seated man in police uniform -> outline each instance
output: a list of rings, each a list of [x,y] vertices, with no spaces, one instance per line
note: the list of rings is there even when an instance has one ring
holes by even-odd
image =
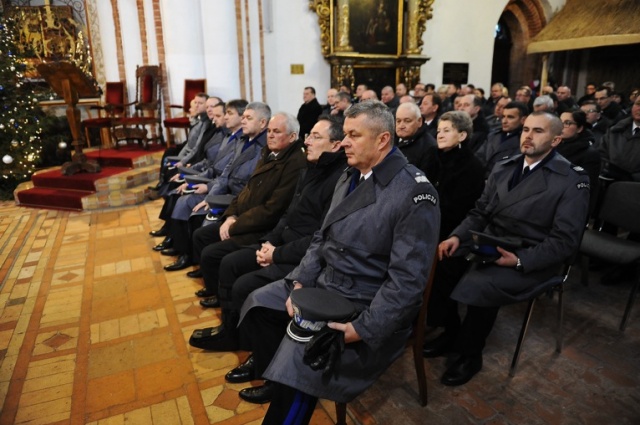
[[[266,386],[242,390],[241,397],[254,402],[272,401],[263,424],[282,424],[287,415],[292,414],[301,419],[299,423],[308,423],[318,397],[346,403],[369,387],[403,351],[420,304],[437,243],[440,220],[437,192],[420,170],[409,164],[398,148],[393,146],[394,117],[382,102],[368,101],[352,106],[345,114],[343,146],[350,166],[338,180],[331,205],[321,228],[316,234],[300,265],[283,280],[277,281],[253,292],[242,307],[241,333],[250,339],[253,356],[253,376],[266,378]],[[328,324],[345,343],[341,358],[328,374],[302,363],[305,345],[284,336],[292,311],[289,294],[301,287],[316,287],[340,294],[354,304],[360,315],[346,323],[333,322]]]
[[[586,221],[589,202],[589,177],[583,169],[573,165],[553,149],[561,142],[562,122],[556,116],[546,112],[535,112],[526,118],[520,139],[521,154],[497,163],[487,181],[483,194],[464,220],[438,248],[438,255],[442,261],[469,254],[473,230],[509,241],[517,248],[505,249],[496,243],[494,262],[476,263],[458,282],[445,279],[435,280],[432,295],[451,293],[451,299],[468,305],[464,321],[460,323],[456,303],[449,303],[449,311],[444,313],[445,332],[425,346],[425,357],[435,357],[450,352],[460,356],[448,367],[440,382],[454,387],[468,382],[482,367],[482,352],[501,305],[528,300],[545,281],[557,274],[563,263],[577,250]],[[449,286],[449,292],[441,287],[436,290],[437,286]],[[431,299],[436,303],[448,301]]]

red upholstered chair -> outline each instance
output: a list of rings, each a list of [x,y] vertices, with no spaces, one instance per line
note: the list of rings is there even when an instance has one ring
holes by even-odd
[[[89,129],[96,128],[101,130],[111,128],[113,117],[122,117],[126,115],[125,100],[125,86],[124,82],[107,82],[106,85],[103,105],[93,106],[90,109],[98,110],[98,117],[86,119],[81,122],[82,127],[85,133],[87,147],[90,146],[90,139]]]
[[[171,129],[184,129],[187,134],[190,127],[189,117],[187,115],[190,105],[191,100],[199,93],[203,93],[206,92],[206,79],[188,79],[184,81],[183,103],[180,105],[173,104],[169,107],[182,109],[182,116],[168,118],[164,120],[164,125],[167,130],[167,140],[172,143],[172,134]]]
[[[136,99],[133,103],[121,105],[125,107],[134,104],[135,112],[133,116],[116,118],[112,119],[112,136],[117,148],[120,141],[138,140],[146,148],[149,142],[164,143],[164,139],[161,126],[161,109],[162,105],[161,96],[161,73],[160,66],[154,65],[148,66],[138,66],[136,69]]]

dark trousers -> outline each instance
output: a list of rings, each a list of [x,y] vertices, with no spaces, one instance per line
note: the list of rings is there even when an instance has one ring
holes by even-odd
[[[485,346],[486,340],[490,333],[494,325],[500,307],[482,307],[469,305],[467,308],[467,313],[461,326],[454,344],[453,351],[466,356],[480,356]]]
[[[440,326],[445,328],[445,332],[455,339],[453,350],[461,355],[474,356],[480,356],[497,317],[499,307],[483,307],[468,305],[465,317],[461,324],[458,309],[458,303],[450,297],[452,291],[469,268],[469,263],[462,257],[452,257],[444,259],[437,264],[432,291],[429,299],[427,323],[431,326]]]
[[[159,215],[159,218],[166,222],[170,222],[172,214],[176,204],[181,195],[177,194],[173,194],[164,197],[164,203]]]
[[[195,263],[200,263],[202,251],[209,245],[220,241],[219,229],[222,223],[218,222],[213,225],[206,226],[196,229],[193,233],[192,239],[193,259]]]
[[[458,311],[458,303],[450,298],[451,293],[461,278],[468,269],[470,264],[462,257],[449,257],[439,261],[436,267],[432,289],[428,303],[427,316],[427,325],[435,327],[444,327],[446,333],[456,334],[460,326],[460,317]]]
[[[209,245],[202,249],[199,262],[201,271],[203,276],[206,289],[214,295],[218,295],[220,263],[225,256],[242,248],[242,246],[233,238],[222,241],[219,241]],[[212,226],[202,227],[194,233],[194,237],[202,229],[207,229]]]
[[[193,233],[200,228],[204,219],[205,215],[192,215],[188,221],[173,219],[170,220],[170,234],[173,239],[173,248],[177,250],[182,255],[186,255],[192,258],[194,257],[193,252]]]
[[[291,271],[295,268],[295,265],[289,264],[273,264],[267,267],[262,267],[256,263],[256,251],[260,247],[257,245],[249,247],[245,247],[235,252],[226,255],[221,262],[219,274],[219,288],[218,297],[222,307],[236,310],[240,310],[244,302],[253,291],[275,281],[282,279]]]
[[[273,359],[282,339],[286,333],[286,327],[291,319],[286,311],[275,310],[264,307],[254,307],[248,311],[240,325],[241,340],[244,341],[249,351],[253,352],[256,376],[262,376],[272,359]]]
[[[262,423],[264,425],[303,425],[309,423],[317,402],[317,398],[290,387],[276,383],[274,395],[267,412]]]
[[[159,174],[159,183],[161,184],[168,181],[172,174],[169,176],[169,170],[167,170],[167,166],[165,162],[166,157],[171,156],[177,156],[180,152],[182,148],[182,145],[178,146],[168,147],[163,154],[161,162],[161,168]],[[172,173],[175,174],[175,172]]]

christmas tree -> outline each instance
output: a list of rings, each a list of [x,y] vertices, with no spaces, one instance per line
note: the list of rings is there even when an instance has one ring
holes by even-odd
[[[30,89],[23,84],[23,72],[25,68],[18,54],[16,43],[16,24],[13,18],[6,17],[0,9],[0,156],[2,160],[0,166],[2,179],[9,185],[29,179],[39,163],[42,150],[41,136],[42,132],[41,124],[43,113]]]

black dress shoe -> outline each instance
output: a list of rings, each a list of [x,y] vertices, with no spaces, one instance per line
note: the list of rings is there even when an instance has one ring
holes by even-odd
[[[255,372],[255,367],[254,360],[251,354],[244,363],[228,372],[225,376],[225,381],[232,383],[244,383],[249,382],[256,379]]]
[[[482,369],[482,355],[474,356],[468,356],[462,355],[446,370],[441,379],[441,383],[448,386],[458,386],[466,383],[478,372]]]
[[[189,272],[187,272],[187,276],[191,278],[201,278],[203,277],[201,269],[197,269]],[[197,295],[203,297],[204,297],[209,295]]]
[[[447,353],[452,348],[454,341],[454,335],[443,333],[431,341],[425,342],[423,349],[423,357],[428,358],[440,357]]]
[[[275,387],[273,383],[269,381],[265,381],[264,385],[256,387],[251,387],[243,389],[239,392],[239,396],[244,400],[251,403],[260,404],[268,403],[272,400],[274,393]]]
[[[154,237],[164,237],[168,236],[168,232],[167,225],[163,225],[160,229],[156,230],[152,230],[149,234]]]
[[[197,297],[206,298],[214,296],[215,294],[207,289],[206,287],[195,292],[195,294]]]
[[[185,255],[181,255],[175,262],[164,266],[164,270],[169,271],[175,271],[182,270],[191,266],[191,261],[189,256]]]
[[[237,338],[232,333],[225,330],[223,325],[213,328],[208,328],[194,331],[189,340],[189,344],[194,347],[206,350],[220,352],[237,351],[239,344]]]
[[[166,237],[163,241],[152,248],[155,251],[161,251],[165,249],[171,248],[173,245],[173,239],[170,237]]]
[[[179,256],[180,254],[180,253],[177,249],[173,248],[166,248],[168,249],[164,249],[161,251],[161,255],[168,256]]]
[[[212,296],[207,298],[200,300],[200,305],[205,308],[216,308],[220,307],[220,303],[217,297],[216,296]]]
[[[148,186],[148,189],[151,190],[155,191],[159,190],[162,186],[162,183],[159,183],[154,186]]]

